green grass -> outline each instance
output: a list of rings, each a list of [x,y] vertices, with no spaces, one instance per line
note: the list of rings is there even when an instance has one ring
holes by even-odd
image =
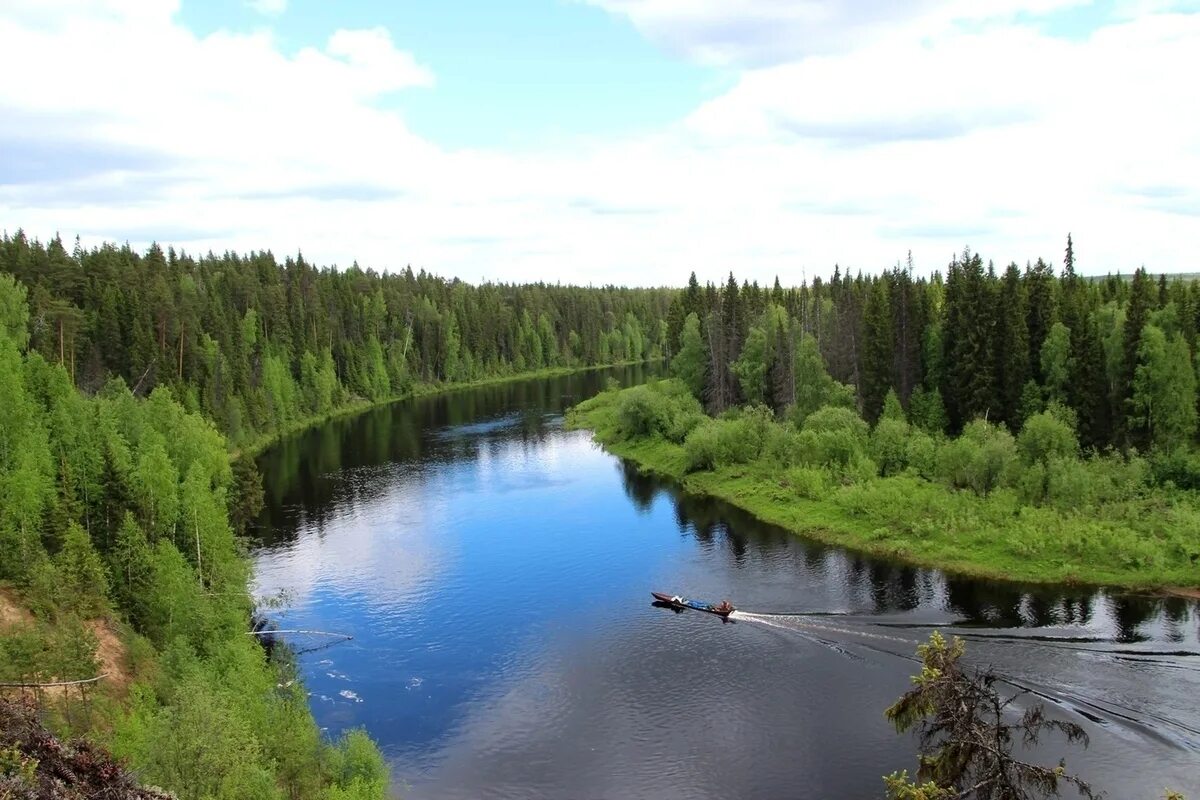
[[[617,412],[620,393],[609,391],[578,405],[568,413],[568,427],[592,429],[595,439],[614,454],[637,464],[643,471],[676,481],[688,492],[722,499],[766,521],[818,541],[877,556],[973,576],[1037,583],[1099,584],[1142,589],[1200,586],[1200,510],[1192,493],[1148,488],[1133,499],[1074,510],[1022,504],[1015,491],[1001,488],[984,497],[908,474],[844,484],[822,469],[782,466],[762,460],[687,474],[684,446],[657,436],[630,438],[621,432]]]

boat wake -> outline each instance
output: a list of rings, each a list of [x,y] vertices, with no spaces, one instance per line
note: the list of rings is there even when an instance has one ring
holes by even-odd
[[[1200,691],[1200,681],[1193,687],[1150,702],[1137,694],[1127,694],[1128,686],[1143,682],[1128,671],[1165,670],[1200,675],[1200,654],[1190,650],[1166,651],[1159,647],[1140,650],[1095,637],[1073,636],[1014,635],[1011,631],[973,628],[952,633],[974,643],[967,648],[966,661],[993,670],[1006,684],[1110,729],[1121,729],[1189,751],[1200,752],[1200,730],[1180,720],[1187,717],[1188,703],[1174,702],[1191,692]],[[925,641],[929,630],[951,627],[944,624],[900,625],[851,618],[847,615],[811,614],[764,614],[736,610],[730,618],[790,633],[858,661],[863,660],[862,649],[915,662],[916,647]],[[1111,681],[1114,692],[1090,698],[1077,692],[1077,687],[1086,683],[1076,677],[1084,671],[1098,687]],[[1049,648],[1057,654],[1050,658],[1029,659],[1029,648]],[[1036,674],[1033,665],[1051,664],[1054,670],[1048,674]]]

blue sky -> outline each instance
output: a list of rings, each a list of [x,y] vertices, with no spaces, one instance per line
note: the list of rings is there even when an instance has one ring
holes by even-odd
[[[336,29],[383,26],[437,76],[434,90],[399,92],[380,102],[401,112],[413,131],[449,147],[537,148],[575,137],[604,137],[648,131],[684,116],[690,109],[733,85],[733,72],[676,58],[647,41],[629,21],[588,4],[558,0],[531,0],[443,2],[380,2],[376,0],[292,0],[281,14],[264,16],[242,0],[183,3],[179,20],[202,36],[220,29],[251,31],[270,26],[284,53],[322,44]]]
[[[1000,264],[1060,258],[1069,231],[1084,273],[1197,270],[1200,235],[1200,104],[1192,102],[1200,41],[1200,0],[739,0],[530,0],[444,3],[288,0],[9,0],[0,6],[0,73],[20,78],[0,82],[0,229],[148,246],[153,240],[191,251],[269,249],[280,255],[300,251],[316,263],[398,269],[410,265],[461,278],[680,285],[694,269],[701,279],[719,280],[731,269],[749,279],[792,283],[841,268],[878,272],[912,255],[918,269],[929,273],[968,246]]]

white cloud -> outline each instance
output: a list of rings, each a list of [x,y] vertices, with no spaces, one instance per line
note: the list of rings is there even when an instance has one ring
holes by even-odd
[[[734,86],[657,133],[602,141],[588,139],[535,153],[448,149],[415,135],[380,99],[396,91],[436,91],[433,72],[379,29],[337,31],[322,45],[286,56],[269,33],[194,35],[179,25],[170,0],[55,0],[49,5],[22,0],[0,12],[0,73],[21,78],[0,83],[0,228],[146,243],[153,237],[195,250],[269,248],[280,254],[301,249],[310,260],[401,269],[406,263],[473,280],[481,278],[680,284],[691,270],[715,280],[728,270],[759,281],[828,273],[835,262],[869,270],[887,267],[912,249],[919,267],[938,268],[967,244],[1000,262],[1059,256],[1071,230],[1085,271],[1193,269],[1200,243],[1195,188],[1200,172],[1200,114],[1189,82],[1200,45],[1200,17],[1165,12],[1136,15],[1070,42],[1013,21],[1017,12],[1037,13],[1064,0],[1000,0],[987,6],[945,0],[855,16],[849,4],[751,2],[739,18],[725,4],[656,0],[603,0],[632,14],[688,14],[736,34],[780,13],[824,18],[821,53],[763,44],[771,58],[739,55]]]
[[[258,13],[267,16],[278,16],[283,14],[287,10],[288,0],[248,0],[248,5]]]
[[[784,62],[797,58],[862,48],[888,36],[926,26],[936,22],[943,26],[952,22],[1006,19],[1019,12],[1041,14],[1067,7],[1087,4],[1087,0],[853,0],[744,0],[734,3],[723,0],[583,0],[616,14],[626,16],[644,35],[675,52],[703,62],[720,64],[741,63],[760,66]]]

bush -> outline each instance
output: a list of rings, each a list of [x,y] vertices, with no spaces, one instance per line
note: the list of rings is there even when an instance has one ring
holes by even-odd
[[[1011,473],[1016,461],[1016,447],[1012,436],[1005,430],[983,420],[975,420],[968,424],[959,438],[945,444],[938,454],[938,472],[949,485],[956,488],[969,488],[982,496],[988,494],[1002,483]]]
[[[823,499],[828,495],[831,489],[830,477],[826,471],[819,468],[810,468],[801,467],[789,470],[786,474],[785,480],[798,496],[813,500]]]
[[[686,471],[691,472],[715,469],[719,464],[720,446],[718,429],[721,423],[707,419],[693,429],[683,442]]]
[[[767,432],[766,439],[763,445],[763,454],[768,461],[783,467],[793,467],[803,462],[803,455],[799,433],[792,426],[775,424]]]
[[[1154,483],[1163,484],[1170,482],[1180,489],[1196,490],[1200,488],[1200,453],[1180,448],[1171,451],[1163,452],[1155,455],[1151,467]]]
[[[1095,494],[1091,476],[1088,469],[1077,459],[1072,457],[1052,457],[1046,464],[1047,501],[1065,510],[1080,509],[1091,505],[1095,500]]]
[[[619,396],[616,415],[620,432],[627,437],[647,437],[660,436],[676,441],[682,441],[701,419],[702,412],[698,403],[681,383],[671,381],[636,386],[622,392]]]
[[[1017,439],[1017,446],[1023,462],[1027,465],[1037,462],[1046,463],[1053,459],[1063,459],[1075,457],[1078,451],[1078,443],[1073,429],[1060,418],[1049,412],[1032,415],[1025,423]]]
[[[906,443],[905,460],[908,468],[927,480],[934,480],[937,475],[937,464],[938,446],[933,437],[921,430],[911,430]]]
[[[904,420],[891,417],[884,417],[879,422],[871,435],[871,455],[878,466],[881,475],[885,477],[897,474],[904,470],[907,465],[907,438],[909,434],[909,426]]]
[[[868,439],[868,425],[853,411],[848,408],[825,406],[808,416],[804,423],[799,440],[802,461],[813,466],[827,466],[843,468],[864,457]]]
[[[671,429],[674,415],[669,400],[646,385],[641,385],[628,389],[620,394],[617,406],[617,418],[621,432],[628,437],[638,437],[663,435]]]
[[[676,443],[682,443],[692,431],[708,418],[701,411],[680,411],[675,417],[666,435],[669,440]]]

